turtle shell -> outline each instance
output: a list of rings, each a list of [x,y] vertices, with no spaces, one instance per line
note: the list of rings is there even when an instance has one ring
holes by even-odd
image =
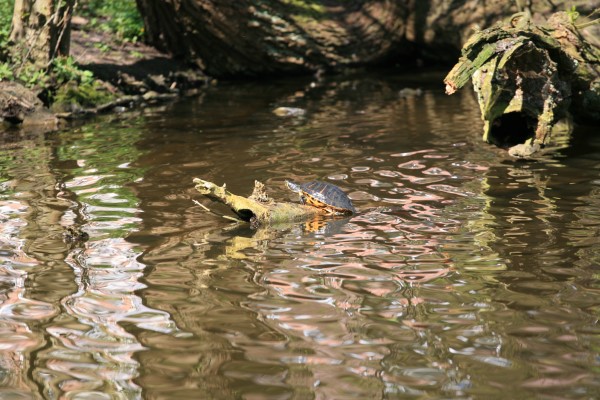
[[[338,187],[330,183],[319,181],[313,181],[302,184],[297,184],[286,180],[287,187],[300,195],[300,199],[303,204],[310,205],[322,209],[331,214],[350,214],[357,213],[349,197]]]

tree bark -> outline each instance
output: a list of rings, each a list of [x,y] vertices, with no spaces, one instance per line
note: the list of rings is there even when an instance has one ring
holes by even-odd
[[[476,25],[482,28],[518,11],[513,1],[491,0],[484,2],[473,0],[409,0],[405,1],[381,0],[136,0],[144,21],[148,41],[159,49],[184,58],[196,64],[212,76],[227,76],[302,73],[358,65],[389,63],[406,65],[419,64],[422,60],[451,63],[459,56],[461,47]],[[549,13],[565,7],[566,1],[528,0],[533,13]],[[595,6],[588,1],[569,1],[590,8]]]
[[[68,55],[70,39],[70,23],[75,0],[15,0],[11,31],[9,39],[14,45],[11,51],[11,56],[14,62],[22,66],[28,63],[32,64],[39,69],[47,68],[53,58],[60,55]]]
[[[144,18],[148,39],[161,50],[190,59],[211,75],[255,75],[269,73],[285,73],[319,69],[366,60],[377,59],[386,55],[386,49],[401,42],[406,6],[393,1],[374,1],[365,3],[349,1],[304,8],[276,0],[265,1],[245,0],[228,1],[210,0],[174,0],[169,2],[150,0],[137,0],[138,6]]]

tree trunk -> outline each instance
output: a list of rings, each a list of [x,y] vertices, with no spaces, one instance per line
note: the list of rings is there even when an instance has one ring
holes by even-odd
[[[347,1],[330,1],[320,5],[308,2],[305,7],[278,0],[263,1],[251,0],[222,1],[218,0],[137,0],[138,7],[144,17],[147,34],[151,43],[160,49],[192,60],[211,75],[253,75],[269,73],[286,73],[313,70],[379,59],[387,55],[389,48],[402,42],[407,6],[395,1],[371,1],[367,2]]]
[[[10,37],[10,41],[15,44],[11,50],[11,56],[14,62],[20,64],[19,70],[24,64],[32,64],[39,69],[47,68],[54,57],[61,55],[68,55],[70,39],[70,23],[75,0],[15,0]]]
[[[389,63],[406,65],[417,64],[422,60],[453,62],[459,56],[462,45],[477,23],[481,28],[518,11],[513,1],[489,0],[485,2],[474,0],[409,0],[405,1],[383,0],[136,0],[144,20],[148,41],[161,50],[183,57],[197,64],[211,76],[259,75],[297,73],[333,69],[347,66]],[[566,1],[530,0],[528,4],[533,12],[549,13],[565,7]],[[570,1],[569,4],[577,3],[593,7],[588,1]]]

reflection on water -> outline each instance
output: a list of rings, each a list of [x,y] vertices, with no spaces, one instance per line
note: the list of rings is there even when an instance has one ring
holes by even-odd
[[[0,397],[67,398],[314,398],[323,399],[431,397],[462,398],[524,397],[591,398],[600,393],[599,310],[600,143],[581,129],[570,145],[535,161],[516,161],[480,142],[481,124],[475,100],[467,93],[447,98],[436,76],[369,76],[268,84],[234,84],[208,89],[201,97],[123,117],[108,117],[79,128],[2,144],[0,154]],[[234,193],[249,194],[256,178],[264,182],[275,199],[298,200],[285,188],[284,180],[304,181],[320,179],[335,183],[348,192],[360,213],[350,218],[254,229],[217,218],[192,202],[194,198],[225,214],[228,210],[199,197],[192,186],[194,176],[224,184]],[[63,243],[64,228],[74,226],[90,234],[88,242]],[[304,115],[281,117],[271,111],[280,106],[305,108]],[[421,87],[423,92],[410,98],[399,91],[406,87]]]

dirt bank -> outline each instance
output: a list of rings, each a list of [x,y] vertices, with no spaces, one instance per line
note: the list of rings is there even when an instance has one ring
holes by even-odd
[[[74,16],[71,37],[71,55],[81,70],[90,70],[99,81],[98,89],[108,94],[105,101],[93,105],[73,102],[66,104],[45,104],[37,99],[40,92],[28,89],[15,82],[0,81],[0,120],[4,121],[5,127],[21,127],[25,129],[46,131],[55,129],[69,120],[85,118],[89,116],[169,101],[181,96],[189,96],[195,94],[212,80],[196,68],[142,43],[122,42],[108,32],[99,29],[87,30],[88,20]]]
[[[139,95],[153,91],[160,93],[185,94],[191,90],[204,86],[209,78],[196,68],[185,64],[185,63],[142,43],[120,42],[108,33],[98,29],[89,32],[85,28],[87,21],[80,17],[74,17],[71,44],[71,54],[81,68],[92,71],[96,77],[112,85],[116,89],[128,95]]]

